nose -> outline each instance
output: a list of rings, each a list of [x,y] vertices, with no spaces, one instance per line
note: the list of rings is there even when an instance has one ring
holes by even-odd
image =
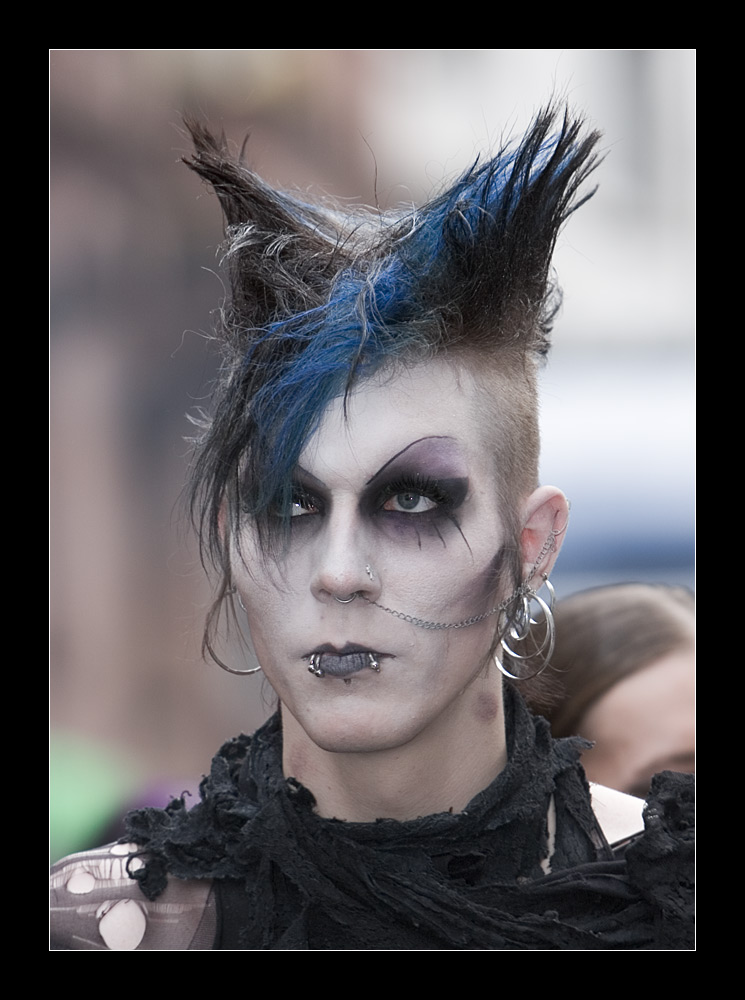
[[[311,590],[316,599],[323,602],[351,603],[356,595],[362,595],[371,600],[376,600],[380,593],[381,583],[379,570],[375,563],[368,534],[358,518],[348,514],[340,513],[329,518],[325,530],[318,539],[313,555],[314,563],[311,579]]]

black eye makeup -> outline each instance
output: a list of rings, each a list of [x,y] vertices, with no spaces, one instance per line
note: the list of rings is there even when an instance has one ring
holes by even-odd
[[[468,479],[464,477],[435,478],[415,470],[408,472],[401,472],[370,494],[368,493],[363,502],[370,513],[401,515],[402,517],[431,518],[438,516],[451,516],[463,502],[468,492]]]
[[[444,515],[450,516],[463,503],[468,491],[468,479],[464,477],[432,478],[418,471],[400,473],[394,478],[374,489],[366,488],[361,501],[361,507],[364,513],[371,515],[380,514],[398,514],[409,517]],[[324,514],[327,502],[301,483],[294,483],[292,490],[288,515],[292,518]]]
[[[324,514],[328,501],[328,492],[323,483],[310,473],[298,466],[290,488],[289,497],[283,502],[277,502],[272,512],[273,516],[279,519],[289,519],[293,525],[301,519],[311,519],[310,515]]]
[[[316,515],[322,513],[323,509],[323,501],[317,496],[301,484],[297,482],[293,484],[290,502],[289,514],[290,518],[295,518],[307,515]]]
[[[428,437],[415,441],[384,463],[362,487],[357,507],[362,516],[373,519],[382,529],[386,526],[397,533],[413,529],[416,533],[430,525],[444,544],[438,525],[448,520],[460,531],[456,513],[469,495],[469,483],[464,459],[456,441],[448,437]],[[294,527],[308,530],[311,525],[320,525],[318,515],[327,516],[334,501],[332,492],[324,482],[298,465],[292,486],[288,509],[282,512]]]
[[[447,518],[459,527],[454,514],[465,500],[469,489],[469,481],[466,472],[467,467],[459,444],[454,438],[434,436],[416,440],[383,464],[366,484],[362,504],[368,511],[412,527]]]

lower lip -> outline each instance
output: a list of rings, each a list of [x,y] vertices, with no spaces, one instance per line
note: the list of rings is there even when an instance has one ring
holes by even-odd
[[[361,652],[354,652],[341,655],[329,653],[324,653],[319,656],[318,666],[329,676],[345,678],[370,667],[370,654]]]

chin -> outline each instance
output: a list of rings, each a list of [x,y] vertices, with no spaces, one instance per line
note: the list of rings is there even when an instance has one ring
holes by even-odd
[[[322,734],[318,739],[314,739],[315,744],[324,751],[337,754],[358,754],[373,753],[394,750],[409,742],[409,738],[403,739],[392,737],[388,737],[378,733],[372,734],[368,737],[357,732],[346,734]]]
[[[363,717],[356,713],[346,717],[333,716],[321,719],[303,720],[300,723],[307,736],[314,745],[329,753],[371,753],[394,750],[411,742],[417,735],[417,727],[412,719],[406,723],[390,719],[390,714],[384,719],[379,718],[374,714]]]

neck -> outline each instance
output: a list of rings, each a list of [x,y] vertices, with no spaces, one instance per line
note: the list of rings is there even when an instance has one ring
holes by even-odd
[[[382,817],[403,821],[440,812],[461,812],[472,798],[489,785],[505,766],[507,760],[501,678],[490,673],[463,691],[460,700],[425,730],[403,745],[367,752],[330,752],[315,745],[289,711],[283,707],[283,763],[285,776],[295,778],[313,793],[320,816],[356,822],[370,822]]]

